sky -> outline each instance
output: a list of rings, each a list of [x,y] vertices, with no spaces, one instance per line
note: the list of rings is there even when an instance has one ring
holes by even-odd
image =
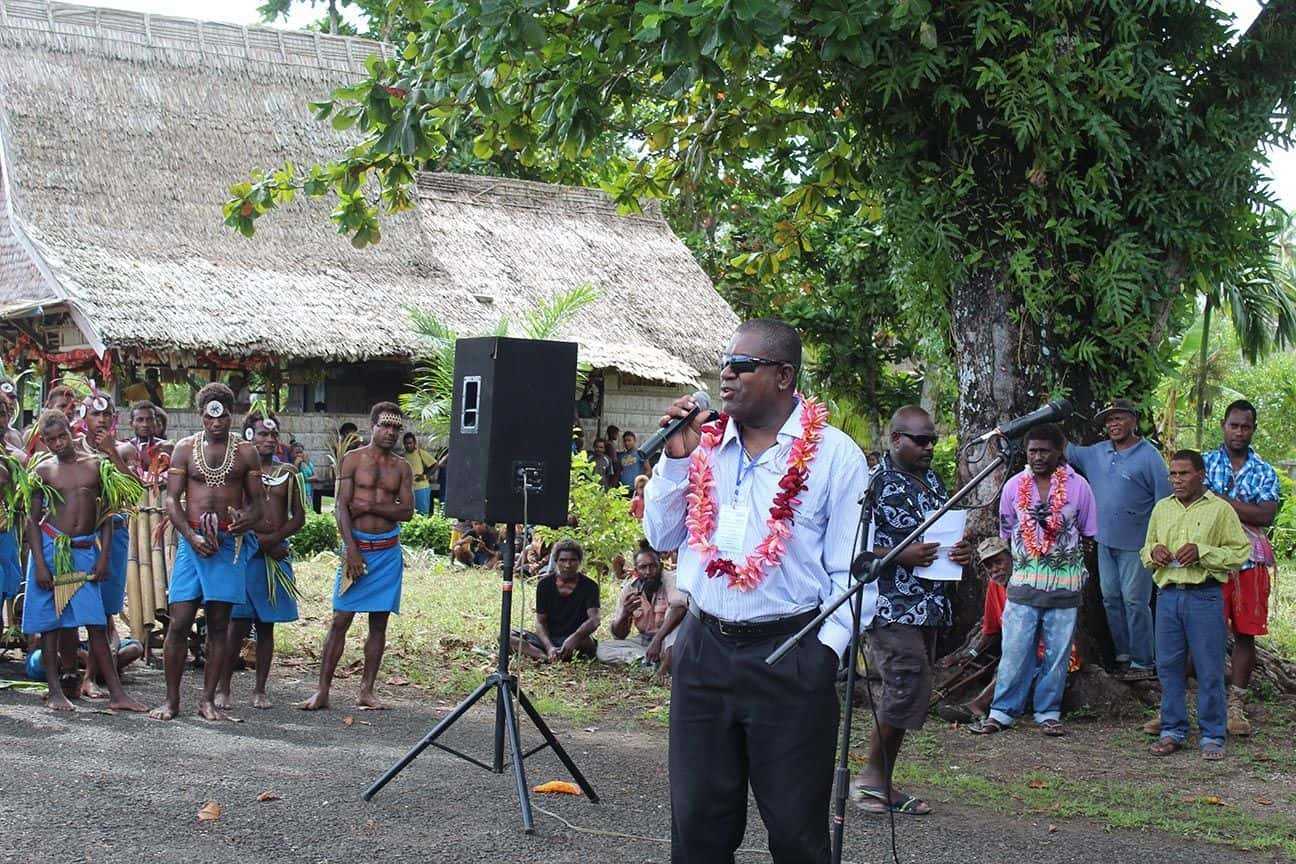
[[[135,0],[80,0],[95,5],[161,14],[246,25],[262,23],[256,9],[263,0]],[[1296,151],[1281,151],[1269,152],[1270,162],[1268,171],[1273,181],[1272,188],[1281,204],[1289,210],[1296,210]],[[1259,12],[1260,4],[1254,0],[1211,0],[1214,4],[1235,16],[1235,28],[1240,31],[1245,29]],[[313,8],[304,2],[297,3],[289,20],[275,25],[292,29],[300,28],[325,15],[326,3],[321,0]]]

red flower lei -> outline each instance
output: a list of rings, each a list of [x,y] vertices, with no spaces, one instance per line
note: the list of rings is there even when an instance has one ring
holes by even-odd
[[[711,454],[722,440],[729,418],[723,413],[718,420],[703,427],[700,444],[690,459],[687,526],[688,530],[688,545],[701,556],[707,577],[727,576],[729,587],[748,592],[761,584],[769,567],[777,567],[786,551],[786,544],[792,533],[796,505],[800,504],[799,494],[806,489],[810,468],[822,439],[823,428],[827,425],[827,409],[814,399],[802,398],[802,435],[792,446],[784,476],[779,481],[779,492],[774,496],[766,524],[769,532],[741,565],[719,556],[719,549],[710,541],[715,531],[718,508],[714,492],[714,477],[710,462]]]
[[[1040,525],[1031,511],[1032,489],[1035,484],[1033,476],[1023,478],[1018,487],[1016,505],[1025,549],[1032,557],[1041,558],[1046,556],[1054,547],[1061,533],[1063,522],[1062,510],[1067,501],[1067,472],[1065,466],[1059,466],[1050,478],[1051,487],[1048,499],[1049,513],[1043,527],[1043,537],[1040,536]]]

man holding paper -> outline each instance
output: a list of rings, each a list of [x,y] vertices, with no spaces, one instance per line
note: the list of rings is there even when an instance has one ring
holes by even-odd
[[[956,511],[929,530],[923,539],[901,552],[894,566],[881,573],[876,584],[876,607],[871,617],[865,612],[868,644],[882,677],[882,694],[876,706],[877,723],[872,734],[867,764],[852,785],[852,798],[867,812],[924,815],[932,811],[926,801],[892,788],[891,779],[905,733],[922,727],[929,709],[933,680],[934,650],[939,629],[952,625],[952,606],[945,582],[930,578],[941,565],[957,575],[972,553],[962,538],[962,511]],[[917,405],[900,408],[890,422],[890,447],[869,481],[872,497],[871,548],[878,557],[886,554],[949,498],[944,485],[931,466],[937,435],[931,416]]]
[[[1043,424],[1028,431],[1025,440],[1027,468],[1007,481],[1000,496],[1000,535],[1012,545],[1013,564],[1002,623],[1002,651],[994,697],[989,716],[968,729],[975,734],[992,734],[1011,726],[1024,711],[1033,682],[1034,718],[1043,734],[1056,737],[1066,734],[1059,717],[1082,589],[1087,577],[1081,538],[1093,538],[1097,531],[1097,514],[1091,489],[1086,480],[1061,461],[1065,448],[1065,436],[1056,424]],[[1037,646],[1043,641],[1043,660],[1038,659]]]

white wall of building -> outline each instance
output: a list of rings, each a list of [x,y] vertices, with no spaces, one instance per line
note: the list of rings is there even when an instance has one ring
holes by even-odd
[[[690,392],[690,388],[679,386],[643,385],[623,383],[619,375],[609,371],[605,377],[602,425],[600,431],[605,430],[608,425],[615,425],[623,431],[634,431],[641,441],[658,428],[658,423],[666,407],[677,398]],[[719,376],[713,375],[703,378],[704,387],[714,402],[718,403]],[[587,428],[587,443],[589,439],[589,428]]]

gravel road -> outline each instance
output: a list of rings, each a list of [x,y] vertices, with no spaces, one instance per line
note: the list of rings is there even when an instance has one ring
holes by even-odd
[[[56,716],[44,710],[37,696],[0,690],[0,862],[239,862],[421,862],[544,862],[548,864],[642,864],[669,860],[667,844],[576,831],[553,816],[537,812],[537,834],[522,834],[510,776],[495,776],[431,749],[369,804],[359,798],[365,786],[415,742],[446,708],[419,701],[417,689],[385,687],[394,710],[364,713],[350,707],[354,682],[340,681],[332,711],[309,714],[290,707],[311,692],[300,670],[283,670],[271,685],[278,706],[268,712],[239,707],[240,724],[208,724],[189,714],[169,725],[133,715],[111,716],[85,707],[73,716]],[[1010,819],[962,804],[935,799],[936,815],[898,821],[900,861],[965,863],[1019,861],[1048,864],[1172,861],[1182,864],[1276,860],[1152,833],[1113,832],[1085,823],[1048,824]],[[569,796],[533,796],[536,805],[583,828],[665,839],[670,834],[663,731],[626,724],[582,728],[559,722],[555,728],[604,800],[599,806]],[[856,813],[848,824],[847,859],[858,863],[890,860],[886,821]],[[448,742],[483,757],[489,751],[493,710],[476,710],[453,730]],[[145,669],[127,680],[132,693],[154,705],[162,696],[161,672]],[[565,777],[556,759],[546,751],[526,760],[530,785]],[[764,836],[753,804],[747,847],[762,848]],[[210,800],[222,808],[216,821],[199,821],[198,812]],[[241,672],[235,679],[235,697],[248,695],[250,676]],[[193,711],[195,674],[186,681],[184,710]],[[16,664],[0,664],[0,678],[20,678]],[[770,861],[763,853],[742,853],[740,862]],[[526,726],[523,745],[532,746],[540,737]],[[276,800],[257,801],[262,792]]]

